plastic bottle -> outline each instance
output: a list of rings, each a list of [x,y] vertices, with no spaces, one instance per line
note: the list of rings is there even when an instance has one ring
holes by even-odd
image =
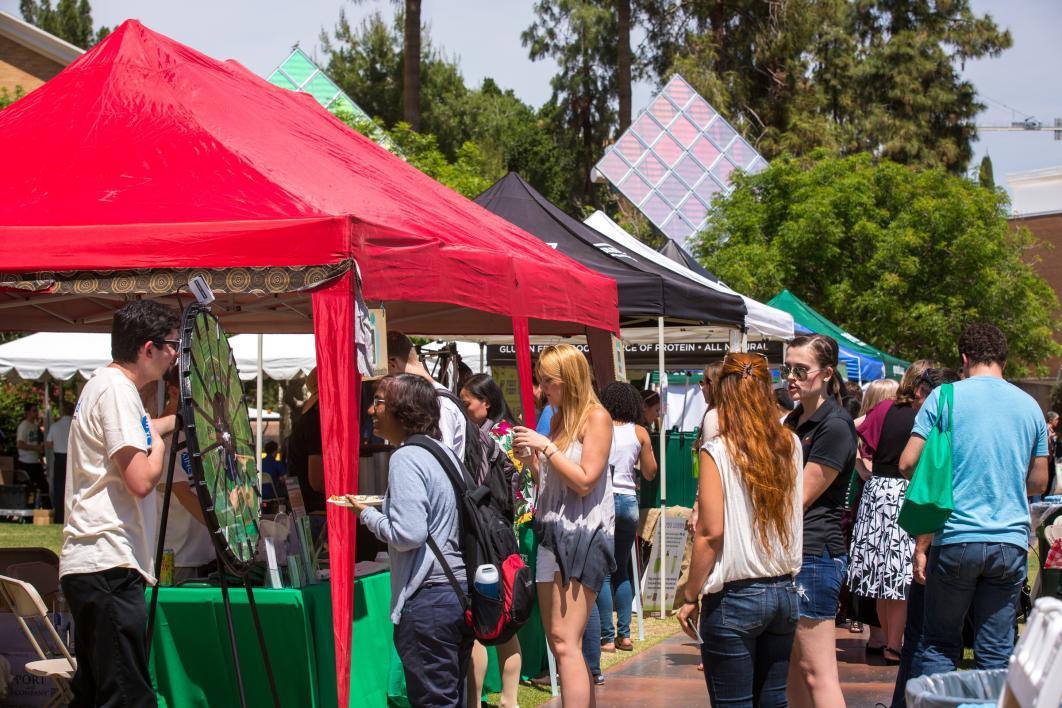
[[[485,564],[477,567],[474,579],[474,585],[476,590],[482,595],[493,598],[499,598],[499,576],[498,569],[492,564]]]

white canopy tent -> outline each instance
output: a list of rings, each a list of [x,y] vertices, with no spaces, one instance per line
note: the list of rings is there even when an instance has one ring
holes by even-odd
[[[66,333],[40,332],[0,345],[0,376],[13,372],[22,379],[34,380],[47,376],[54,380],[67,381],[79,373],[87,379],[95,369],[107,365],[111,360],[109,333]],[[277,380],[289,380],[301,374],[306,374],[317,365],[313,334],[264,334],[263,339],[263,374]],[[242,380],[251,380],[257,377],[258,357],[258,334],[240,334],[229,338]]]
[[[790,314],[762,303],[736,292],[724,285],[707,279],[646,245],[631,235],[599,209],[583,222],[617,244],[702,286],[730,294],[735,294],[741,297],[747,309],[746,324],[748,336],[774,339],[789,340],[795,336],[793,319]],[[629,341],[627,333],[623,332],[624,340]],[[695,331],[699,328],[691,327],[691,331]]]

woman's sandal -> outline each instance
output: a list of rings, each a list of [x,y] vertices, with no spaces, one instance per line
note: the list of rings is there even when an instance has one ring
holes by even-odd
[[[896,666],[900,664],[901,660],[901,651],[890,647],[884,647],[883,654],[882,654],[885,664],[891,666]],[[895,655],[895,658],[890,658],[889,654]]]
[[[630,638],[623,637],[616,644],[616,649],[623,651],[633,651],[633,644]]]

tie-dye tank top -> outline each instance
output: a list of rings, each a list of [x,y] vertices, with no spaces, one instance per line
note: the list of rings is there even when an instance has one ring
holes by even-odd
[[[563,586],[573,578],[596,592],[600,590],[605,576],[615,571],[614,550],[615,509],[609,468],[605,469],[588,495],[581,496],[567,485],[546,459],[540,467],[539,491],[535,515],[535,528],[541,544],[555,554]],[[576,440],[563,454],[578,465],[581,458],[582,444]]]

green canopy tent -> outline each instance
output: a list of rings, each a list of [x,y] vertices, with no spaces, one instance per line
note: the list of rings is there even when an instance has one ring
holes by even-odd
[[[798,328],[832,337],[837,341],[841,351],[841,358],[849,362],[848,370],[850,379],[857,378],[863,382],[883,377],[899,380],[910,363],[882,351],[856,337],[829,320],[787,289],[783,290],[766,304],[785,311],[792,315]]]

